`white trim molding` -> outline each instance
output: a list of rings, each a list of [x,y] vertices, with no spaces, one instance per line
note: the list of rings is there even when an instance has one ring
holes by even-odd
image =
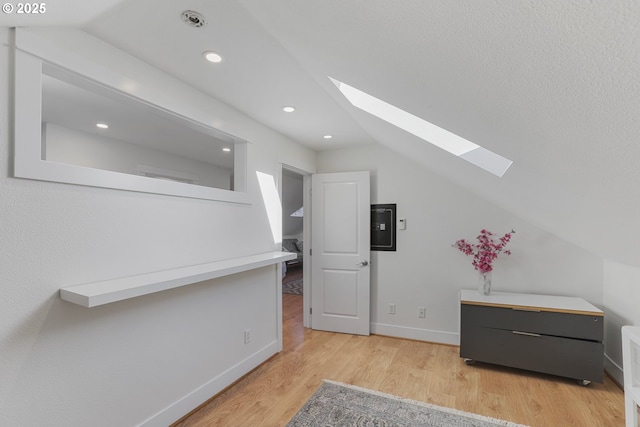
[[[436,343],[452,345],[459,345],[459,334],[457,333],[409,327],[377,323],[371,323],[371,333],[388,336]]]

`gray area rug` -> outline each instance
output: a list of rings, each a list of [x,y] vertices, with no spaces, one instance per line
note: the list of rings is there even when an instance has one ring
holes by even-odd
[[[498,426],[507,427],[526,427],[519,424],[491,418],[398,397],[358,387],[326,380],[321,386],[290,421],[286,427],[363,427],[367,426],[384,427],[494,427]]]
[[[283,281],[282,288],[282,292],[286,294],[303,295],[303,279],[301,278],[291,280],[287,281]]]

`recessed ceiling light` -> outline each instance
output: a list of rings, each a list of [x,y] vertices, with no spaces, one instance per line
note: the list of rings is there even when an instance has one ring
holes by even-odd
[[[97,123],[96,126],[97,127],[101,129],[106,129],[110,127],[107,124],[103,123]]]
[[[204,58],[208,61],[214,63],[218,63],[222,62],[222,56],[219,54],[215,52],[209,51],[203,53]]]
[[[326,139],[331,139],[334,137],[331,135],[324,135],[323,138]]]
[[[231,148],[226,147],[221,150],[224,152],[231,152]]]
[[[501,178],[513,162],[468,140],[388,103],[358,89],[329,77],[329,78],[349,101],[354,106],[426,141],[475,165]]]
[[[294,112],[295,110],[296,109],[292,106],[285,106],[282,108],[284,112]]]

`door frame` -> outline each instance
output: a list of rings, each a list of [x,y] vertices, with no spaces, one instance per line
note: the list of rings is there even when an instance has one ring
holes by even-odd
[[[312,199],[311,195],[312,187],[312,175],[319,172],[313,172],[306,170],[284,163],[280,163],[278,170],[278,191],[282,200],[282,171],[285,169],[295,172],[303,176],[303,240],[304,244],[303,259],[303,327],[312,329],[312,318],[311,314],[312,300],[312,265],[313,259],[311,255],[312,241],[313,240],[311,219],[312,211]],[[282,306],[281,287],[280,294],[279,312],[278,316],[279,320],[278,331],[279,341],[282,342]],[[282,280],[281,268],[279,269],[278,276],[279,284]]]
[[[305,213],[303,217],[303,245],[305,249],[303,255],[303,327],[312,328],[311,304],[312,300],[311,294],[312,290],[312,264],[311,247],[312,249],[311,212],[312,208],[311,203],[311,190],[312,174],[307,174],[303,176],[303,204]]]

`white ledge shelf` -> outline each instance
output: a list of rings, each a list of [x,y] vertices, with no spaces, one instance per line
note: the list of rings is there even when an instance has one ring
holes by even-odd
[[[60,298],[66,301],[86,307],[93,307],[188,285],[278,263],[296,258],[296,254],[287,252],[269,252],[237,258],[156,272],[104,281],[66,287],[60,289]]]

